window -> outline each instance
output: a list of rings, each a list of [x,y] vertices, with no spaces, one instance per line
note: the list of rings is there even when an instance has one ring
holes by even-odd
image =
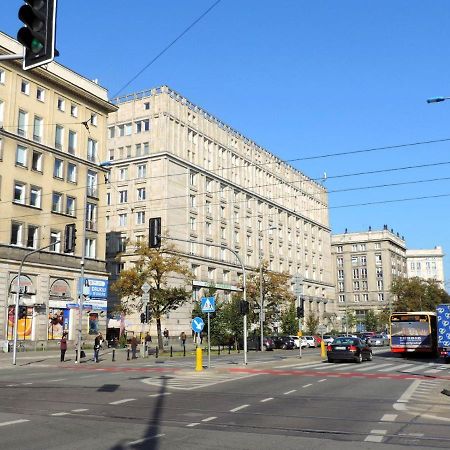
[[[343,281],[344,277],[344,270],[339,270],[337,271],[338,279],[340,280],[342,279]]]
[[[63,177],[64,164],[62,160],[55,158],[54,167],[53,177],[58,178],[62,179]]]
[[[148,155],[150,152],[149,148],[149,144],[148,142],[144,142],[143,145],[143,155]]]
[[[221,239],[225,240],[226,238],[226,229],[225,227],[221,227],[221,231],[220,235]]]
[[[339,267],[343,267],[344,263],[343,257],[338,257],[337,260],[337,266]]]
[[[67,181],[71,182],[76,183],[77,179],[77,167],[76,165],[72,163],[68,163],[67,168]]]
[[[211,222],[206,222],[206,233],[207,235],[211,235],[212,233],[212,229]]]
[[[58,96],[57,103],[57,109],[62,112],[66,111],[65,110],[65,100],[63,98],[59,97]]]
[[[25,204],[25,194],[26,188],[25,184],[18,182],[16,182],[14,186],[14,202],[17,203],[21,204]]]
[[[76,200],[74,197],[66,196],[66,214],[71,216],[75,216],[76,214]]]
[[[3,126],[4,116],[4,103],[1,99],[0,101],[0,126]]]
[[[191,171],[189,175],[190,184],[191,186],[195,186],[196,185],[197,177],[197,173]]]
[[[190,195],[189,198],[189,204],[190,208],[195,208],[196,206],[196,196],[194,195]]]
[[[115,127],[113,126],[109,127],[108,128],[108,138],[115,138]]]
[[[38,227],[33,225],[28,225],[27,236],[27,242],[26,246],[30,248],[37,248],[38,244]]]
[[[96,161],[97,157],[97,141],[94,140],[90,138],[88,138],[87,158],[89,161],[94,162]]]
[[[64,128],[62,126],[58,125],[56,125],[55,134],[55,148],[59,150],[62,150],[63,148],[64,132]]]
[[[126,181],[128,178],[128,168],[126,167],[119,169],[119,181]]]
[[[16,165],[17,165],[25,167],[27,166],[27,148],[20,145],[18,145],[16,149]]]
[[[379,242],[377,242],[374,244],[375,248],[376,249],[381,249],[381,243]]]
[[[364,242],[363,244],[359,244],[359,251],[366,251],[366,245]]]
[[[87,238],[85,242],[85,254],[87,258],[95,258],[96,256],[96,240],[91,238]]]
[[[367,264],[367,259],[366,255],[362,255],[361,257],[360,255],[360,263],[362,266],[366,266]]]
[[[124,125],[124,128],[125,136],[130,136],[132,133],[132,124],[130,123],[128,123]]]
[[[415,262],[411,262],[410,265],[411,270],[413,270],[414,272],[415,268]]]
[[[138,188],[137,191],[137,199],[138,201],[142,201],[146,199],[146,190],[143,186],[143,188]]]
[[[212,191],[212,180],[208,178],[206,178],[205,184],[206,192],[211,193]]]
[[[208,279],[212,280],[214,279],[215,269],[213,268],[208,268]]]
[[[30,83],[27,81],[22,79],[21,84],[21,92],[27,95],[29,95],[30,91]]]
[[[195,217],[190,217],[190,229],[191,231],[195,231],[196,229],[196,224]]]
[[[367,268],[361,268],[360,271],[361,278],[367,278],[367,274],[368,274]]]
[[[123,191],[119,191],[119,203],[127,203],[128,200],[127,195],[127,190],[121,190]]]
[[[42,142],[43,128],[43,120],[41,117],[35,116],[34,115],[33,134],[33,140],[37,142]]]
[[[343,251],[343,247],[344,246],[340,245],[338,246],[337,247],[337,253],[342,253]]]
[[[36,207],[39,208],[41,207],[41,198],[42,192],[41,188],[33,186],[31,186],[30,191],[30,206]]]
[[[360,302],[360,294],[354,294],[354,301],[355,303]]]
[[[70,115],[73,117],[78,117],[78,106],[73,104],[73,102],[70,106]]]
[[[359,281],[354,281],[353,284],[353,290],[355,291],[359,291],[360,289],[360,285]]]
[[[354,266],[358,265],[358,257],[354,256],[351,257],[351,262],[352,266]]]
[[[150,108],[150,102],[145,102],[143,106],[144,106],[144,110],[149,110]]]
[[[352,244],[352,251],[357,251],[358,249],[358,248],[357,244]]]
[[[375,264],[377,265],[381,265],[382,263],[382,259],[381,254],[375,254]]]
[[[50,243],[53,245],[50,247],[50,251],[56,252],[60,252],[61,250],[61,232],[53,230],[51,230],[50,237]]]
[[[32,170],[42,172],[42,164],[43,156],[40,152],[33,150],[32,157],[32,167],[31,165]]]
[[[146,168],[147,168],[146,164],[141,164],[137,166],[137,178],[145,178],[146,176]]]
[[[141,225],[145,224],[145,211],[138,211],[136,214],[136,225]]]
[[[22,110],[19,110],[18,117],[18,126],[17,133],[19,136],[26,137],[27,133],[28,113]]]
[[[119,219],[119,226],[123,227],[127,225],[127,214],[123,213],[118,215]]]
[[[3,69],[0,69],[0,84],[5,84],[5,80],[6,78],[5,71]]]
[[[70,154],[74,154],[76,153],[77,145],[77,134],[75,131],[69,130],[68,139],[68,151]]]
[[[366,292],[365,294],[362,294],[362,299],[364,302],[368,302],[369,300],[369,296]]]
[[[384,293],[378,293],[377,296],[377,300],[381,302],[384,301]]]
[[[97,178],[97,173],[91,170],[88,170],[87,179],[87,192],[88,196],[95,197],[97,197],[97,187],[98,183]]]
[[[359,269],[353,269],[353,278],[358,279],[359,277]]]
[[[338,290],[339,292],[343,292],[345,291],[344,286],[344,282],[342,281],[340,282],[338,282]]]
[[[345,294],[340,294],[338,298],[339,303],[345,303]]]
[[[383,289],[383,280],[381,279],[382,280],[377,280],[377,289],[378,291],[382,291]]]
[[[376,270],[376,274],[377,278],[382,278],[383,276],[383,271],[381,267],[377,267]]]
[[[45,101],[45,90],[43,88],[37,87],[36,96],[37,100],[43,102]]]
[[[141,156],[142,150],[141,151],[142,147],[141,144],[136,144],[135,147],[135,155],[137,156]]]
[[[109,191],[106,195],[106,202],[108,206],[111,205],[111,194]]]
[[[12,222],[11,231],[11,236],[10,241],[11,245],[16,245],[20,246],[22,245],[23,225],[22,223],[16,222]]]
[[[124,136],[124,125],[118,125],[119,132],[119,136],[122,136],[120,137]]]
[[[94,231],[96,231],[97,227],[96,228],[97,218],[97,205],[92,203],[87,203],[86,208],[86,229]]]
[[[97,114],[93,113],[91,113],[90,122],[91,125],[96,126],[98,125],[98,118]]]
[[[111,161],[115,159],[115,150],[113,149],[111,149],[108,151],[109,155],[109,160]]]
[[[59,213],[63,212],[62,211],[62,195],[61,193],[53,192],[52,197],[52,212]]]

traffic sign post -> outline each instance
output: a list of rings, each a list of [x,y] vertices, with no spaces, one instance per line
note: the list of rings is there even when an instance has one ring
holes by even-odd
[[[208,369],[210,366],[210,314],[211,312],[215,312],[215,297],[202,297],[201,300],[201,308],[202,312],[207,313],[208,327]]]

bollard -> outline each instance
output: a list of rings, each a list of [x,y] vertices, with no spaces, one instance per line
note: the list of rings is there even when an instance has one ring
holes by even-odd
[[[324,341],[322,339],[321,344],[321,357],[324,359],[328,358],[327,357],[327,355]]]
[[[113,349],[112,354],[112,361],[115,362],[115,349]]]
[[[127,349],[127,360],[130,360],[130,349]]]
[[[184,358],[186,355],[186,348],[184,344],[183,346],[183,354]]]
[[[220,356],[220,343],[218,346],[218,356]]]
[[[174,356],[173,355],[173,348],[174,347],[170,346],[170,357]]]
[[[158,358],[159,352],[159,348],[160,347],[156,346],[155,351],[155,358]]]
[[[231,350],[231,345],[228,345],[228,353],[230,356]]]
[[[201,348],[197,348],[196,351],[196,366],[195,370],[197,371],[201,371],[203,370],[202,359],[202,350]]]

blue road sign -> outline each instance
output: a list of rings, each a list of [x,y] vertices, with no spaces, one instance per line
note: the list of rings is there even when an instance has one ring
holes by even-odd
[[[202,318],[198,317],[194,317],[196,318],[192,319],[192,330],[195,332],[199,333],[203,330],[204,326],[204,322],[203,322]]]
[[[206,313],[210,313],[215,312],[215,297],[202,297],[201,300],[201,308],[202,312]]]

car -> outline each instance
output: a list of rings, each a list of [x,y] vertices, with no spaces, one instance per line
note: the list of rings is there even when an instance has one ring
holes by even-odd
[[[380,346],[380,347],[384,346],[388,346],[390,343],[389,339],[385,336],[380,334],[376,334],[378,335],[374,335],[368,338],[368,342],[373,346]]]
[[[329,335],[323,335],[322,338],[323,342],[327,345],[333,343],[334,339],[333,336]]]
[[[274,347],[277,349],[285,349],[291,350],[297,347],[296,346],[294,339],[293,339],[289,336],[273,336],[271,337],[274,343]]]
[[[332,343],[327,345],[327,358],[330,363],[343,360],[348,360],[360,363],[364,360],[372,361],[373,357],[371,346],[365,341],[359,338],[347,337],[337,337]]]
[[[303,336],[303,338],[306,342],[310,348],[315,348],[316,346],[316,341],[314,337],[315,336]]]
[[[258,352],[261,348],[260,336],[255,335],[247,338],[247,350],[258,350]],[[264,350],[268,351],[272,351],[274,348],[274,344],[273,340],[269,337],[263,337],[263,342]],[[243,341],[239,342],[240,349],[241,348],[243,348]]]
[[[300,341],[301,343],[301,347],[304,348],[308,347],[308,344],[303,338],[302,336],[301,341],[298,336],[292,335],[288,336],[293,339],[296,347],[298,350],[300,347]]]

